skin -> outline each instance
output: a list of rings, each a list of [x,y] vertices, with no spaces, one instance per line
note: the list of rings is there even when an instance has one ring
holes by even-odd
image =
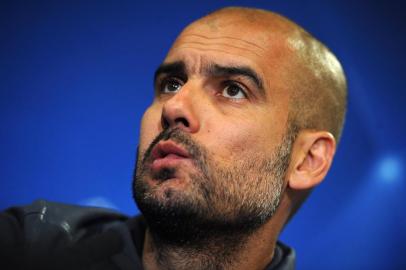
[[[173,63],[181,61],[186,65],[188,81],[181,81],[179,89],[166,93],[158,92],[152,104],[146,111],[142,119],[139,149],[143,154],[150,144],[166,125],[177,127],[190,135],[198,143],[205,146],[216,163],[225,166],[244,156],[254,156],[261,152],[264,158],[273,155],[276,148],[280,145],[292,119],[292,104],[299,94],[293,90],[298,83],[296,74],[307,73],[307,80],[311,80],[306,59],[312,55],[304,55],[298,43],[305,47],[313,41],[311,37],[301,35],[302,29],[286,19],[273,13],[256,10],[238,9],[226,9],[214,13],[190,25],[182,32],[173,45],[163,63]],[[290,216],[310,193],[311,189],[322,181],[330,167],[336,148],[336,140],[330,131],[308,128],[299,130],[292,149],[290,163],[284,179],[284,186],[279,206],[272,218],[253,234],[249,238],[243,248],[237,251],[239,260],[229,265],[229,269],[263,269],[271,262],[278,235]],[[178,166],[174,181],[167,181],[158,187],[153,180],[148,180],[151,186],[156,186],[156,196],[164,200],[167,191],[182,194],[191,194],[192,190],[189,175],[196,170],[190,163],[185,162]],[[246,66],[257,73],[263,84],[263,93],[253,81],[244,76],[214,77],[207,74],[207,67],[214,64],[225,66]],[[157,250],[149,232],[147,231],[144,245],[143,262],[145,269],[160,269],[157,260]],[[226,79],[238,82],[246,94],[231,97],[221,82]],[[336,76],[338,84],[342,77],[336,66],[326,64],[321,70],[332,77]],[[169,259],[176,265],[176,260],[180,261],[181,251],[174,249]],[[250,183],[241,183],[241,190],[249,188]]]

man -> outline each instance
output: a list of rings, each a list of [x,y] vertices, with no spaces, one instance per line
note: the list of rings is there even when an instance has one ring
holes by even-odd
[[[7,248],[7,263],[25,267],[87,269],[294,269],[294,250],[277,241],[279,233],[316,185],[322,181],[330,168],[343,125],[346,105],[346,83],[342,68],[335,56],[323,45],[298,25],[279,15],[268,11],[244,8],[224,8],[192,23],[178,37],[155,75],[155,99],[143,115],[134,183],[134,198],[144,217],[129,219],[117,213],[101,209],[76,207],[41,201],[29,206],[9,209],[1,215],[2,246]]]

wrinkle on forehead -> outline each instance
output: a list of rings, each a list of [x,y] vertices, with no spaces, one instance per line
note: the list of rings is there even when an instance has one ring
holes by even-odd
[[[199,53],[214,52],[218,52],[223,54],[227,54],[231,57],[227,61],[236,64],[243,64],[248,65],[255,69],[260,73],[266,72],[264,68],[275,71],[278,66],[283,65],[283,62],[289,58],[292,51],[286,44],[286,38],[275,35],[270,35],[264,31],[247,31],[250,32],[242,36],[238,26],[233,29],[216,34],[206,31],[198,26],[201,24],[197,23],[197,27],[189,27],[183,31],[174,43],[169,52],[167,57],[174,59],[175,54],[176,56],[187,54],[191,50],[195,50]]]
[[[188,39],[188,37],[192,37],[199,38],[207,40],[211,40],[215,41],[217,40],[221,41],[222,40],[226,41],[242,43],[240,46],[242,47],[251,46],[255,47],[263,51],[267,50],[263,47],[253,42],[240,38],[229,36],[223,35],[220,37],[211,37],[200,34],[196,34],[190,33],[189,34],[185,34],[184,33],[183,38]]]
[[[193,36],[188,37],[190,38],[186,37],[182,38],[181,42],[177,42],[171,49],[174,50],[184,48],[195,48],[204,51],[214,50],[221,51],[225,51],[225,47],[235,51],[235,54],[239,54],[242,56],[247,53],[253,54],[257,57],[263,57],[266,51],[258,46],[254,46],[250,44],[244,43],[243,44],[244,40],[223,38],[213,39],[201,37]],[[259,47],[261,51],[257,52]]]
[[[209,58],[208,58],[201,54],[185,54],[181,53],[179,54],[175,54],[174,53],[175,57],[167,57],[164,62],[165,63],[180,62],[184,64],[185,66],[186,73],[190,75],[188,76],[200,75],[204,74],[205,70],[207,70],[207,67],[212,66],[210,65],[216,64]],[[180,52],[183,52],[186,47],[182,47],[182,51],[181,49]]]

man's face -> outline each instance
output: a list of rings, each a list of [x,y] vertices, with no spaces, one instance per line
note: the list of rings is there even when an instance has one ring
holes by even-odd
[[[175,217],[169,222],[156,228],[162,230],[178,220],[177,226],[200,226],[194,220],[209,227],[235,226],[236,230],[251,223],[263,223],[274,213],[284,186],[284,175],[288,164],[292,139],[287,132],[288,110],[288,96],[282,49],[283,45],[277,38],[250,25],[238,25],[233,17],[205,24],[200,23],[185,30],[174,44],[156,75],[155,86],[155,98],[152,104],[146,111],[142,119],[135,186],[135,197],[140,208],[148,220],[148,215],[156,221],[167,218]]]

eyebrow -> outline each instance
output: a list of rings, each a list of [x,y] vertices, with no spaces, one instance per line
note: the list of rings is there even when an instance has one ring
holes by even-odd
[[[223,66],[216,64],[212,65],[211,64],[209,68],[208,69],[208,74],[212,76],[224,77],[231,76],[241,76],[246,77],[252,81],[260,91],[262,93],[261,94],[265,95],[265,93],[262,80],[258,74],[252,69],[250,67],[244,66]]]
[[[154,82],[156,82],[157,78],[162,74],[171,74],[179,76],[185,78],[187,77],[186,66],[184,62],[182,61],[175,61],[177,62],[169,63],[164,63],[159,66],[156,70],[154,76]]]

